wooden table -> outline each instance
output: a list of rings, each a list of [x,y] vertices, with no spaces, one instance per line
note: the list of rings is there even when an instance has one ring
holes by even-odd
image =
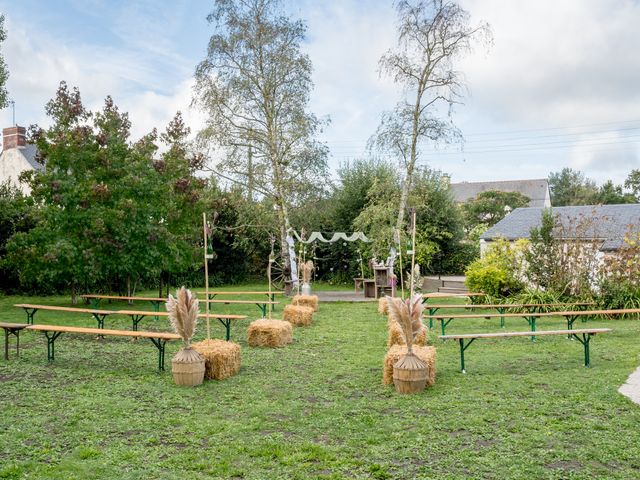
[[[468,304],[453,305],[443,304],[428,304],[424,306],[428,310],[429,320],[429,328],[433,328],[433,316],[437,313],[439,309],[467,309],[471,310],[478,309],[493,309],[502,314],[509,310],[522,308],[526,309],[530,312],[540,312],[543,308],[554,307],[585,307],[595,305],[594,302],[577,302],[573,303],[540,303],[518,304],[476,304],[478,305]],[[504,317],[500,316],[500,326],[504,329]]]
[[[457,293],[435,292],[430,293],[426,293],[422,295],[423,299],[423,303],[427,303],[430,299],[439,298],[445,298],[452,297],[450,298],[462,297],[466,297],[470,299],[474,297],[482,297],[487,295],[483,293],[471,293],[473,292],[465,293]]]
[[[129,296],[106,295],[98,294],[89,294],[85,295],[80,295],[83,299],[90,302],[93,308],[99,308],[100,306],[101,300],[116,300],[132,302],[135,301],[149,301],[152,305],[155,311],[159,311],[160,305],[168,300],[167,298],[153,297]]]
[[[16,356],[19,357],[19,334],[21,330],[26,328],[29,324],[20,324],[12,323],[0,322],[0,328],[4,329],[5,341],[5,360],[9,360],[9,335],[12,334],[16,337]]]
[[[121,310],[116,312],[117,313],[130,316],[132,320],[133,327],[133,331],[137,331],[139,322],[147,316],[152,316],[156,317],[160,316],[165,317],[169,316],[169,312],[136,311],[138,310]],[[209,313],[208,318],[218,319],[226,329],[226,340],[230,340],[231,324],[232,321],[246,319],[247,315],[223,314],[217,314]],[[207,318],[206,313],[200,313],[197,318]]]
[[[81,308],[56,306],[32,304],[15,304],[14,307],[23,308],[27,315],[27,324],[33,324],[35,314],[38,310],[42,310],[75,313],[90,313],[98,323],[98,328],[104,328],[104,321],[106,316],[118,313],[118,311]]]

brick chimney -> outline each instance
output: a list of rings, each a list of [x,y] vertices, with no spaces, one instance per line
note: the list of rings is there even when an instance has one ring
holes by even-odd
[[[7,150],[26,146],[26,131],[25,127],[13,126],[14,127],[3,128],[2,132],[3,138],[3,150]]]

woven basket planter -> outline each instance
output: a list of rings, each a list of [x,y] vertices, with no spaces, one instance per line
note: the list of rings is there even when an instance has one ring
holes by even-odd
[[[172,360],[172,373],[174,381],[176,385],[187,386],[197,386],[203,383],[205,372],[205,358],[198,353],[194,348],[184,348],[179,350]]]
[[[413,353],[423,362],[428,366],[428,371],[426,385],[431,386],[435,385],[437,371],[436,366],[436,351],[435,347],[429,346],[422,347],[413,345]],[[393,383],[393,368],[400,358],[407,354],[407,348],[403,345],[395,345],[388,350],[384,360],[382,381],[384,385],[389,385]]]

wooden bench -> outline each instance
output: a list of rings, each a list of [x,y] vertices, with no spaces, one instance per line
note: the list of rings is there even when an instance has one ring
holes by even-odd
[[[435,320],[440,320],[442,335],[446,335],[445,328],[453,319],[488,319],[501,316],[507,318],[524,318],[529,324],[532,332],[536,332],[536,323],[537,319],[557,316],[564,317],[567,322],[567,329],[572,331],[575,320],[580,317],[601,316],[599,315],[614,316],[633,314],[640,314],[640,309],[614,309],[610,310],[591,310],[569,311],[539,312],[493,314],[495,313],[481,314],[440,315],[431,316]],[[535,335],[531,337],[535,340]]]
[[[38,310],[42,310],[73,313],[90,313],[98,323],[98,328],[104,328],[104,321],[106,316],[118,313],[117,311],[109,310],[102,310],[70,307],[54,306],[31,304],[15,304],[14,307],[23,308],[27,315],[27,324],[34,324],[34,315]]]
[[[63,333],[86,334],[92,335],[148,338],[154,344],[158,350],[158,369],[164,371],[165,355],[165,345],[167,341],[181,339],[181,337],[175,333],[163,332],[137,331],[115,330],[75,327],[48,325],[28,325],[27,330],[42,331],[47,339],[47,355],[49,363],[53,361],[55,353],[54,349],[55,345],[55,340],[60,337]]]
[[[203,302],[207,302],[210,304],[240,305],[246,304],[244,305],[252,304],[256,305],[260,310],[262,314],[262,318],[265,318],[267,314],[267,306],[270,305],[275,306],[281,302],[275,301],[264,301],[242,300],[234,300],[210,299],[208,300],[200,300]]]
[[[428,310],[429,322],[429,328],[433,328],[433,316],[437,313],[439,309],[466,309],[470,310],[481,309],[493,309],[503,315],[507,310],[520,309],[527,309],[528,313],[535,312],[540,312],[544,309],[551,307],[582,307],[593,306],[595,302],[575,302],[573,303],[539,303],[517,304],[462,304],[458,305],[438,304],[428,304],[424,306]],[[504,316],[500,316],[500,326],[504,329]]]
[[[5,360],[9,360],[9,335],[12,334],[16,337],[16,353],[19,358],[19,335],[20,331],[26,328],[29,324],[20,324],[12,323],[0,322],[0,328],[4,329],[5,341],[5,355],[4,353]]]
[[[438,337],[443,340],[458,340],[460,348],[460,352],[461,372],[466,374],[464,352],[476,339],[483,338],[500,338],[526,336],[530,336],[530,332],[499,332],[497,333],[481,333],[453,335],[445,335]],[[584,361],[585,367],[590,367],[590,358],[589,345],[591,337],[597,334],[611,332],[612,330],[608,328],[592,328],[594,329],[562,330],[540,331],[535,334],[539,336],[554,335],[567,335],[580,341],[584,348]]]
[[[96,294],[87,294],[80,297],[91,303],[92,308],[98,309],[100,306],[101,300],[111,300],[132,302],[137,301],[147,301],[151,303],[155,311],[159,311],[161,304],[167,301],[167,298],[153,297],[129,296],[108,295]]]
[[[439,298],[437,299],[446,298],[453,298],[466,297],[470,299],[474,297],[483,297],[487,295],[479,292],[458,293],[434,292],[430,293],[426,293],[422,295],[423,299],[423,303],[427,303],[430,299]]]
[[[166,312],[141,311],[135,310],[121,310],[114,312],[116,313],[130,316],[132,320],[132,327],[133,331],[138,331],[138,325],[142,319],[148,316],[159,317],[159,316],[166,317],[170,314]],[[246,319],[247,315],[225,314],[217,314],[209,313],[208,318],[217,319],[226,327],[226,340],[230,341],[231,321]],[[200,313],[197,318],[206,318],[207,314],[205,313]]]

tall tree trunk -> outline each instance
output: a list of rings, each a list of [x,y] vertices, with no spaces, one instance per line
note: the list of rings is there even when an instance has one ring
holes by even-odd
[[[75,280],[72,280],[71,285],[71,301],[73,305],[77,305],[77,291],[76,284]]]

